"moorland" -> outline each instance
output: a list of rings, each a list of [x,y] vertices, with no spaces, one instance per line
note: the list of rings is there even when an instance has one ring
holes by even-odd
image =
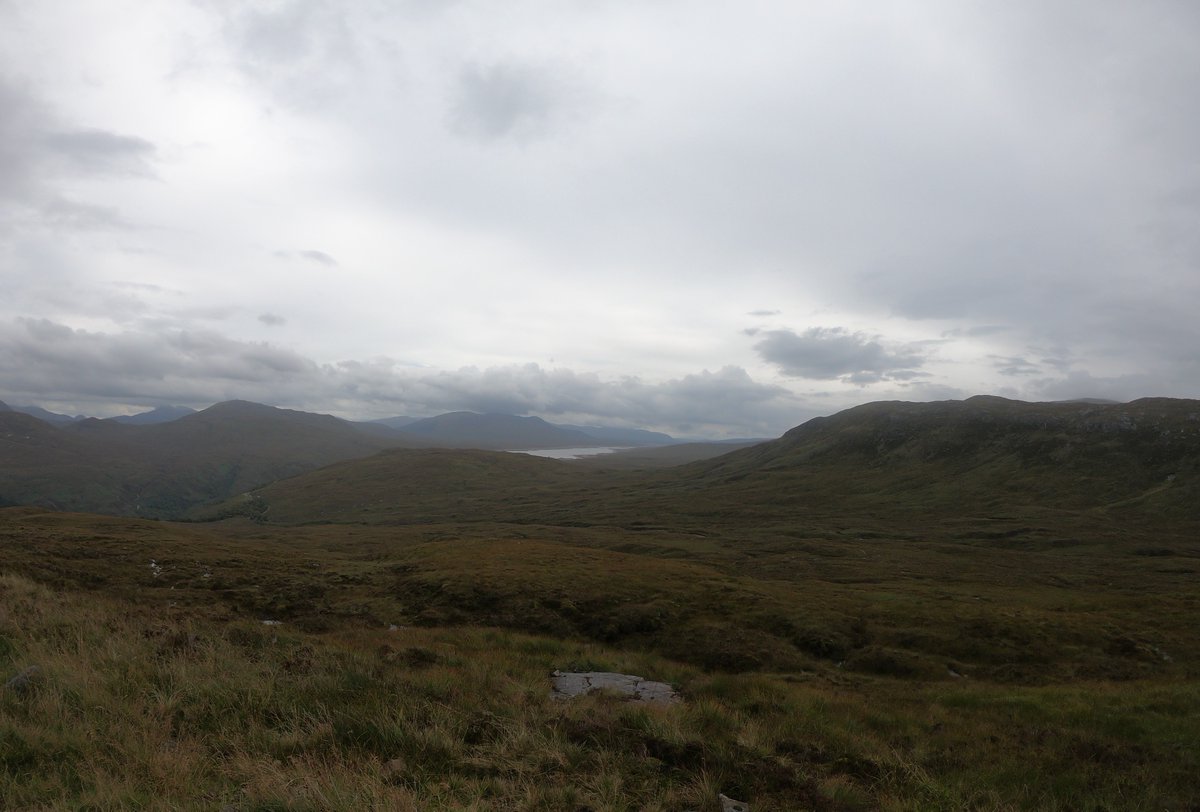
[[[398,809],[709,810],[722,792],[761,810],[982,809],[1103,810],[1200,808],[1200,634],[1200,401],[1145,399],[1126,404],[1028,403],[980,397],[939,403],[873,403],[803,424],[778,439],[727,452],[663,448],[565,462],[492,450],[441,447],[323,416],[232,403],[156,425],[51,424],[0,411],[0,574],[0,809]],[[553,669],[619,671],[673,684],[683,701],[660,707],[601,693],[564,702],[549,697]]]

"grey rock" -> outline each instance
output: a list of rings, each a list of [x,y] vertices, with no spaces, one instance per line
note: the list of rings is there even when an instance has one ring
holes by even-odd
[[[552,675],[552,697],[556,699],[567,699],[606,690],[624,695],[634,701],[658,703],[674,703],[680,701],[679,696],[669,684],[646,680],[641,677],[610,672],[563,672],[555,670]]]
[[[721,804],[722,812],[749,812],[750,808],[749,804],[743,801],[739,801],[731,798],[723,794],[719,794],[718,798]]]

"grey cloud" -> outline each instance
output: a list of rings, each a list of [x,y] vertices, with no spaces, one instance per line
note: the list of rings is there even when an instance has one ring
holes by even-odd
[[[65,229],[70,231],[124,229],[130,228],[131,224],[123,218],[115,207],[93,205],[74,201],[61,197],[56,197],[42,208],[43,222],[51,227]]]
[[[544,68],[512,63],[499,63],[488,66],[470,65],[464,67],[458,79],[456,99],[451,111],[451,125],[456,132],[483,140],[501,139],[506,137],[529,138],[541,135],[555,118],[562,116],[570,106],[571,94],[560,78]]]
[[[280,250],[272,252],[277,259],[290,260],[294,258],[298,258],[328,267],[337,267],[339,264],[334,257],[323,251],[310,249],[296,251]]]
[[[211,332],[179,330],[153,333],[129,332],[110,334],[78,330],[44,319],[20,319],[0,325],[0,389],[56,400],[109,399],[121,400],[131,397],[186,397],[190,402],[233,392],[238,385],[248,385],[261,394],[298,376],[311,377],[317,365],[290,351],[267,344],[234,341]],[[207,394],[211,386],[216,394]]]
[[[0,203],[12,207],[6,224],[0,226],[0,234],[10,229],[12,223],[19,222],[26,233],[39,225],[57,231],[84,231],[133,227],[114,206],[92,204],[61,193],[60,186],[78,177],[144,177],[152,175],[150,161],[155,155],[155,146],[143,139],[102,130],[65,127],[52,110],[28,89],[0,78]]]
[[[999,374],[1007,376],[1031,375],[1038,374],[1042,371],[1039,366],[1023,357],[1005,357],[992,355],[988,357]]]
[[[1042,357],[1040,363],[1063,372],[1067,371],[1073,362],[1067,358],[1058,356]]]
[[[746,331],[763,337],[755,346],[755,350],[764,361],[776,365],[785,375],[820,380],[843,379],[851,383],[862,385],[890,379],[910,379],[925,361],[925,357],[910,345],[902,345],[892,350],[885,348],[878,339],[859,332],[851,332],[842,328],[813,327],[799,334],[789,330]]]
[[[299,252],[299,256],[303,258],[319,264],[332,267],[338,265],[337,261],[330,255],[322,251],[316,250],[303,250]]]
[[[1164,386],[1161,378],[1153,374],[1139,373],[1111,376],[1095,376],[1085,371],[1074,371],[1060,378],[1047,378],[1034,383],[1031,390],[1043,400],[1065,400],[1087,398],[1094,398],[1124,402],[1147,396],[1188,396],[1186,386]]]
[[[1002,334],[1010,328],[999,325],[975,325],[975,326],[955,328],[942,332],[943,338],[969,337],[987,337]]]
[[[18,198],[27,194],[36,176],[35,169],[39,156],[37,141],[39,135],[48,125],[48,113],[26,90],[0,78],[0,198]]]
[[[286,325],[287,321],[286,318],[272,313],[263,313],[258,316],[258,321],[270,327]]]
[[[143,138],[115,133],[99,129],[80,129],[48,133],[44,138],[45,145],[52,154],[62,159],[72,169],[86,173],[101,174],[144,176],[152,175],[149,162],[156,154],[156,146]]]
[[[748,312],[747,315],[755,317],[769,317],[783,314],[782,311],[778,310],[756,310]]]
[[[386,359],[322,365],[286,349],[267,343],[236,341],[209,331],[168,329],[113,334],[79,330],[44,319],[20,319],[0,324],[0,392],[16,400],[106,404],[153,400],[202,406],[219,400],[240,398],[320,411],[335,409],[350,416],[387,416],[397,414],[433,414],[456,409],[538,415],[567,422],[594,421],[710,436],[761,436],[777,434],[817,414],[783,387],[756,382],[741,368],[730,366],[653,383],[632,376],[614,379],[532,364],[442,371],[408,367]]]
[[[1112,373],[1099,373],[1084,367],[1085,362],[1080,359],[1041,359],[1042,363],[1054,370],[1057,374],[1028,378],[1017,396],[1027,399],[1050,400],[1064,400],[1092,398],[1124,402],[1144,397],[1197,398],[1196,380],[1200,380],[1200,358],[1193,353],[1188,358],[1178,359],[1166,357],[1149,360],[1138,370]]]
[[[362,5],[323,0],[286,0],[268,5],[255,2],[226,2],[222,0],[202,0],[206,5],[216,10],[223,22],[223,43],[242,79],[266,89],[273,103],[308,112],[318,112],[351,98],[363,80],[362,72],[369,53],[389,39],[370,35],[378,26],[377,9]],[[211,54],[193,54],[191,68],[204,71]]]

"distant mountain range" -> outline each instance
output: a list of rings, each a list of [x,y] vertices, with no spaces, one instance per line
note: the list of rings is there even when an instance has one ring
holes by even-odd
[[[135,425],[144,425],[167,422],[195,413],[195,409],[179,406],[166,406],[152,409],[148,411],[132,415],[123,415],[107,419],[117,422]],[[86,415],[69,415],[53,412],[38,406],[21,406],[11,407],[0,402],[4,407],[1,411],[13,411],[26,414],[55,425],[62,425],[80,422],[89,419]]]
[[[965,510],[997,516],[1016,505],[1041,509],[1133,512],[1150,520],[1166,517],[1200,519],[1200,400],[1144,399],[1125,404],[1032,403],[977,397],[937,403],[873,403],[810,421],[775,440],[739,449],[710,443],[707,449],[672,444],[608,463],[571,464],[486,451],[608,445],[618,436],[556,426],[540,419],[460,412],[412,422],[398,428],[232,400],[164,423],[87,418],[58,426],[0,405],[0,505],[32,504],[68,510],[168,518],[259,488],[274,520],[300,521],[336,493],[340,502],[321,510],[321,519],[407,521],[421,509],[429,520],[458,520],[489,515],[602,523],[688,511],[698,516],[760,515],[764,522],[810,510],[871,513],[884,501],[889,511],[936,515]],[[416,449],[459,449],[417,454]]]
[[[62,509],[157,517],[178,516],[189,507],[345,459],[367,456],[383,449],[407,444],[403,437],[377,437],[335,417],[286,410],[234,400],[167,422],[141,424],[91,418],[57,426],[16,411],[0,412],[0,504],[35,504]]]
[[[330,416],[282,409],[243,401],[229,401],[198,412],[182,407],[163,407],[137,415],[106,419],[71,417],[40,410],[49,420],[0,404],[0,504],[36,504],[54,508],[163,518],[182,515],[190,508],[339,461],[365,457],[387,448],[473,448],[503,450],[600,446],[611,440],[552,425],[541,419],[459,412],[422,420],[400,418],[360,424]]]
[[[85,416],[81,415],[72,416],[56,413],[37,406],[17,406],[13,407],[8,407],[9,410],[26,414],[52,424],[59,425],[67,424],[79,421],[85,419]]]
[[[921,527],[954,516],[1010,517],[1071,510],[1099,518],[1126,515],[1143,522],[1175,521],[1200,522],[1200,400],[1145,399],[1126,404],[1030,403],[978,396],[967,400],[931,403],[877,402],[809,421],[774,440],[677,467],[630,472],[487,452],[430,452],[397,450],[323,469],[263,487],[228,509],[283,523],[318,521],[416,522],[471,521],[647,527],[657,522],[693,523],[698,532],[733,515],[756,527],[802,527],[807,517],[839,515],[868,527],[875,516],[904,517],[903,523]]]
[[[540,418],[459,411],[428,418],[401,416],[377,419],[356,424],[378,436],[386,436],[385,432],[366,427],[375,426],[412,435],[432,446],[474,448],[496,450],[524,450],[558,448],[608,446],[631,447],[654,446],[685,442],[664,433],[640,429],[552,424]],[[117,416],[106,420],[129,425],[149,425],[169,422],[197,413],[194,409],[182,406],[162,406],[138,414]],[[83,415],[72,416],[53,412],[37,406],[8,407],[2,409],[28,414],[55,425],[65,425],[90,419]]]

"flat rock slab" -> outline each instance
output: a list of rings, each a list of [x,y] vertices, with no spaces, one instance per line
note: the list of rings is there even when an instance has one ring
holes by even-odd
[[[719,794],[718,798],[722,807],[722,812],[749,812],[750,808],[746,802],[735,800],[723,794]]]
[[[641,677],[610,672],[563,672],[555,670],[552,674],[552,697],[556,699],[567,699],[606,690],[621,694],[634,701],[661,703],[673,703],[681,701],[679,697],[669,684],[646,680]]]

